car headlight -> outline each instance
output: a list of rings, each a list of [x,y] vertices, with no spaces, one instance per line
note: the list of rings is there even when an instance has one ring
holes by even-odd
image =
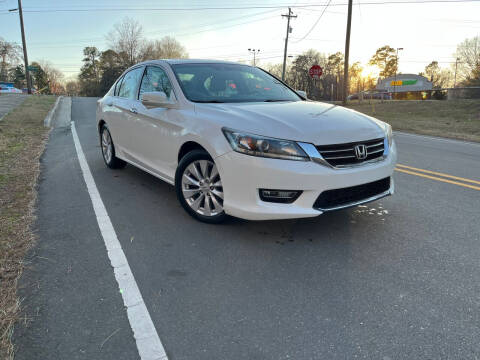
[[[289,160],[304,161],[309,161],[309,157],[295,141],[285,140],[261,136],[224,128],[222,130],[233,150],[237,152],[253,156],[265,157]]]
[[[393,134],[391,125],[390,125],[386,123],[384,125],[384,129],[386,137],[388,140],[389,147],[393,146],[392,145],[393,139]]]

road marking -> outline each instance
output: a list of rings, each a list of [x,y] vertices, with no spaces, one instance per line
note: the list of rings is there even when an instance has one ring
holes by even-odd
[[[166,353],[144,302],[141,294],[122,248],[108,214],[95,183],[84,154],[77,134],[74,121],[71,121],[71,129],[78,159],[92,204],[96,215],[98,225],[102,235],[114,273],[116,279],[123,299],[124,304],[127,309],[127,316],[135,338],[137,347],[141,360],[168,360]]]
[[[397,164],[397,166],[408,169],[418,171],[429,174],[436,175],[452,179],[459,180],[464,182],[468,182],[480,185],[480,181],[473,180],[455,176],[443,173],[431,171],[404,165],[400,164]]]
[[[395,170],[401,172],[409,174],[427,178],[438,181],[452,184],[464,187],[470,188],[476,190],[480,190],[480,187],[478,186],[471,185],[462,183],[455,181],[444,179],[437,177],[432,176],[403,169],[399,168],[395,168]]]

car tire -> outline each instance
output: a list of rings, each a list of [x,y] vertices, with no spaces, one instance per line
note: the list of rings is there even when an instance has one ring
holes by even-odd
[[[127,163],[124,161],[116,157],[115,149],[112,137],[108,128],[105,124],[101,126],[100,135],[100,145],[104,161],[107,166],[112,169],[120,169],[125,167]]]
[[[198,220],[206,223],[215,224],[221,223],[228,217],[223,209],[223,187],[221,183],[220,175],[213,160],[209,154],[202,150],[193,150],[188,153],[181,159],[176,171],[175,178],[175,185],[177,197],[180,203],[189,215]]]

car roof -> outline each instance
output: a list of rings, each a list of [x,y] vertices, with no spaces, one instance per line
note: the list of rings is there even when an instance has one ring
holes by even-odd
[[[249,66],[249,65],[236,62],[224,61],[225,60],[204,59],[159,59],[155,60],[151,60],[140,63],[143,64],[155,64],[155,63],[159,64],[166,63],[171,65],[182,64],[227,64],[244,65]]]

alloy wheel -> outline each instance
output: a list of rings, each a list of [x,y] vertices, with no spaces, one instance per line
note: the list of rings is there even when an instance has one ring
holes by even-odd
[[[102,153],[105,161],[108,165],[111,162],[112,158],[112,154],[113,150],[112,141],[109,131],[105,128],[102,133],[102,139],[101,143],[102,149]]]
[[[196,160],[189,164],[184,170],[181,181],[181,187],[184,199],[193,211],[201,215],[206,216],[214,216],[223,212],[223,189],[219,173],[215,164],[209,160]]]

